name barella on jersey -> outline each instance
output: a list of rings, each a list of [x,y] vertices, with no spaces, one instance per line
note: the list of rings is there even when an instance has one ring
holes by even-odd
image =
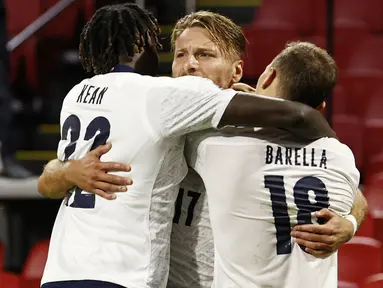
[[[61,128],[61,140],[58,147],[58,159],[63,161],[82,158],[87,152],[108,141],[113,145],[111,151],[102,156],[101,160],[122,162],[131,164],[133,170],[128,173],[117,173],[124,176],[129,175],[135,182],[129,189],[129,193],[118,194],[117,200],[109,201],[77,188],[70,192],[60,207],[52,233],[47,263],[45,269],[42,283],[72,280],[94,280],[110,282],[131,288],[140,287],[166,287],[168,272],[170,234],[175,202],[180,183],[186,174],[187,169],[183,155],[184,135],[189,132],[217,126],[223,113],[235,92],[231,90],[221,90],[209,80],[190,76],[175,79],[166,77],[157,78],[130,73],[111,73],[84,80],[73,88],[66,97],[63,103],[60,122]]]
[[[302,288],[310,287],[317,288],[337,288],[337,253],[325,259],[318,259],[308,254],[290,237],[291,227],[298,224],[319,222],[312,216],[314,212],[326,207],[342,216],[349,214],[358,188],[359,176],[351,150],[336,139],[323,138],[311,143],[297,144],[295,139],[283,131],[275,129],[262,129],[249,134],[238,134],[247,137],[209,133],[194,133],[189,144],[189,161],[203,179],[207,192],[211,224],[214,235],[215,257],[214,282],[213,287],[226,288],[238,287],[255,288],[267,287]]]
[[[187,176],[181,183],[181,187],[177,197],[171,237],[170,270],[168,284],[167,288],[210,288],[213,281],[214,259],[214,249],[213,236],[210,224],[206,191],[202,180],[199,176],[193,169],[189,169]]]

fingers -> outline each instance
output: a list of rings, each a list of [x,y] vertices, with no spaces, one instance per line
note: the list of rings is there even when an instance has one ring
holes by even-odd
[[[116,194],[107,193],[101,190],[97,189],[93,191],[93,193],[107,200],[115,200],[117,198]]]
[[[133,183],[132,179],[128,177],[124,177],[116,175],[104,173],[105,172],[98,172],[92,177],[93,181],[98,181],[106,183],[115,185],[120,186],[132,185]]]
[[[320,218],[326,218],[324,219],[328,220],[335,216],[336,214],[332,212],[328,209],[326,208],[325,208],[321,209],[321,210],[314,213],[315,217]]]
[[[326,244],[330,245],[334,244],[335,240],[333,236],[324,235],[309,233],[305,232],[301,232],[293,231],[290,235],[298,240],[302,240],[312,242],[317,242]]]
[[[127,186],[121,186],[107,183],[98,181],[100,182],[96,182],[92,185],[94,185],[94,191],[96,190],[100,190],[106,193],[112,193],[123,192],[127,192],[128,190]]]
[[[96,168],[100,170],[102,170],[106,172],[130,172],[131,170],[131,169],[130,165],[125,164],[116,162],[96,162],[97,166]]]
[[[334,253],[332,252],[325,251],[319,250],[320,251],[312,249],[306,247],[305,252],[312,255],[313,256],[317,258],[321,258],[323,259],[328,257]]]
[[[296,243],[300,245],[313,250],[327,252],[327,253],[332,252],[332,246],[324,243],[307,241],[302,239],[298,239],[297,237],[296,242]]]
[[[95,188],[86,190],[91,193],[95,194],[107,200],[114,200],[118,197],[115,193],[128,191],[127,187],[125,186],[119,186],[101,182],[96,182],[91,185]]]
[[[88,153],[88,155],[92,155],[98,158],[99,158],[104,154],[105,154],[110,151],[111,147],[112,149],[112,144],[110,143],[106,143],[105,145],[101,145],[96,148]]]
[[[243,83],[236,83],[231,86],[231,89],[238,91],[250,93],[255,93],[256,91],[257,90],[253,87],[247,84]]]
[[[324,225],[312,224],[306,224],[302,225],[297,225],[293,227],[292,231],[295,232],[301,231],[302,232],[313,233],[325,235],[332,235],[334,234],[334,230],[333,227],[325,224]]]

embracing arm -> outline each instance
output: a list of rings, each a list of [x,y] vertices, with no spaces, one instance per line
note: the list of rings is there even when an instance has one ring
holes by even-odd
[[[75,185],[68,180],[66,170],[68,166],[69,162],[67,163],[61,161],[57,159],[53,159],[44,168],[44,170],[38,181],[38,192],[43,196],[49,198],[57,199],[64,198],[69,190]]]
[[[368,211],[368,204],[364,196],[360,190],[358,189],[357,195],[356,195],[354,203],[352,208],[350,212],[350,215],[354,216],[357,222],[357,231],[360,228],[364,220],[367,215]]]
[[[85,155],[83,159],[64,162],[57,159],[51,160],[45,167],[43,172],[38,181],[38,192],[43,196],[49,198],[64,198],[69,190],[75,186],[79,187],[88,192],[96,194],[106,199],[111,200],[116,199],[115,192],[123,192],[127,191],[127,185],[132,185],[132,180],[127,177],[123,177],[107,173],[115,171],[126,172],[130,171],[130,166],[122,163],[112,162],[101,162],[100,157],[111,149],[111,144],[106,144],[98,147]]]
[[[306,105],[300,103],[247,93],[239,92],[232,99],[225,111],[218,126],[232,125],[237,126],[270,127],[283,128],[307,139],[315,139],[323,137],[336,137],[335,133],[331,128],[326,120],[320,112]]]
[[[329,256],[333,253],[338,250],[340,246],[349,241],[354,236],[354,226],[352,222],[327,209],[323,209],[315,213],[316,218],[326,218],[326,223],[322,225],[312,224],[307,224],[294,226],[291,235],[296,238],[297,243],[306,247],[305,251],[317,257],[324,258]],[[362,194],[360,190],[358,190],[350,215],[354,216],[357,222],[357,230],[362,224],[364,219],[367,214],[368,210],[367,202]]]

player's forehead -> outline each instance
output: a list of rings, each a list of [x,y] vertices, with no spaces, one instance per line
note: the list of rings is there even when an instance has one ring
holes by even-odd
[[[174,45],[175,50],[186,50],[205,49],[217,51],[219,50],[218,47],[214,42],[209,32],[205,28],[199,27],[192,27],[184,30],[180,35],[175,42],[175,47]]]

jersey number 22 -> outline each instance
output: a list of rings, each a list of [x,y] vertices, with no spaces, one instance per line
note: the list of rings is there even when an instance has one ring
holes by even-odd
[[[93,143],[89,151],[91,151],[101,145],[105,144],[110,134],[110,124],[108,120],[104,117],[95,117],[89,124],[86,129],[84,140],[89,141],[94,137]],[[69,129],[70,131],[70,142],[64,150],[65,158],[64,160],[67,161],[71,155],[75,152],[78,140],[80,136],[81,124],[80,120],[77,116],[72,114],[67,118],[62,126],[61,136],[63,140],[67,140]],[[95,207],[95,194],[82,194],[82,189],[76,187],[74,193],[69,194],[66,203],[67,207],[71,197],[74,197],[73,201],[69,206],[75,208],[80,208],[91,209]],[[94,136],[97,134],[96,138]]]

